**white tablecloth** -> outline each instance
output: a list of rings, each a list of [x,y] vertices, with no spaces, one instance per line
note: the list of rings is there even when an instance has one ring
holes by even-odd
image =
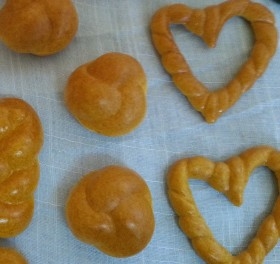
[[[40,181],[36,194],[36,205],[34,217],[30,226],[20,235],[10,240],[0,240],[0,246],[11,246],[16,248],[26,256],[31,264],[141,263],[160,264],[203,263],[193,250],[188,240],[178,227],[177,219],[168,201],[166,193],[166,170],[176,159],[198,155],[202,155],[217,161],[226,159],[241,152],[250,147],[265,144],[280,149],[280,86],[279,82],[280,50],[274,56],[266,72],[242,98],[214,124],[207,124],[199,113],[192,108],[186,99],[175,87],[169,76],[163,68],[151,42],[149,27],[150,20],[155,11],[164,5],[179,2],[198,7],[222,2],[218,0],[205,1],[199,0],[75,0],[80,19],[79,30],[73,42],[63,51],[56,55],[42,58],[30,55],[16,54],[0,43],[0,93],[4,96],[10,95],[22,98],[32,105],[39,114],[44,128],[45,142],[40,156],[41,172]],[[70,189],[84,174],[110,164],[124,165],[138,172],[148,183],[153,197],[156,228],[152,240],[144,251],[133,257],[125,259],[117,259],[105,255],[94,248],[75,239],[66,224],[64,211],[66,199]],[[63,100],[63,92],[68,76],[76,67],[111,51],[123,52],[135,57],[142,65],[148,77],[148,110],[145,120],[135,131],[122,137],[112,138],[99,135],[88,131],[78,124],[65,108]],[[264,168],[257,168],[251,178],[245,192],[245,200],[242,207],[238,208],[230,204],[228,200],[202,182],[194,181],[191,186],[198,205],[218,240],[233,253],[237,253],[244,249],[255,233],[259,224],[272,207],[277,193],[277,185],[272,173]],[[216,49],[210,49],[199,39],[178,26],[171,27],[177,43],[188,60],[194,72],[210,89],[214,89],[229,81],[247,57],[253,42],[253,36],[249,25],[240,18],[232,18],[223,28]],[[280,21],[280,5],[272,0],[257,0],[272,10],[276,17],[278,28]],[[267,257],[265,263],[280,263],[280,242]]]

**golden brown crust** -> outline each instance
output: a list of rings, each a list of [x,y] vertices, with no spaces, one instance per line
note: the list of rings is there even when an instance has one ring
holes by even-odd
[[[238,156],[233,157],[224,162],[214,162],[201,156],[183,159],[176,162],[171,166],[168,175],[168,190],[169,198],[173,207],[179,218],[179,224],[181,228],[191,241],[193,246],[196,251],[206,262],[211,264],[224,263],[232,263],[236,264],[240,263],[253,264],[257,264],[262,263],[266,255],[277,243],[279,238],[280,224],[280,197],[278,196],[272,211],[263,221],[258,230],[256,235],[245,250],[236,256],[232,256],[226,249],[217,242],[197,207],[191,192],[188,181],[190,179],[197,179],[205,181],[216,190],[223,193],[233,204],[238,206],[242,204],[243,200],[243,193],[249,178],[254,169],[260,166],[265,166],[275,173],[276,178],[279,182],[280,170],[280,152],[268,146],[258,146],[247,150]]]
[[[114,165],[86,174],[73,189],[69,196],[66,206],[66,214],[69,227],[74,235],[83,242],[91,244],[106,254],[115,257],[128,257],[136,254],[145,248],[151,239],[154,229],[155,224],[152,206],[152,197],[147,185],[143,179],[135,172],[127,168]]]
[[[146,96],[147,82],[145,73],[138,61],[128,55],[114,52],[105,54],[93,61],[83,65],[76,69],[71,75],[65,90],[65,98],[66,106],[73,115],[83,126],[92,131],[108,136],[120,136],[129,133],[138,126],[145,116],[146,110]]]
[[[65,48],[73,39],[78,29],[78,16],[75,8],[71,0],[39,0],[35,1],[31,0],[7,0],[0,12],[0,38],[8,47],[17,52],[22,53],[29,53],[42,56],[53,54],[58,52]]]
[[[26,259],[19,253],[15,250],[10,248],[0,248],[0,264],[26,264],[28,263]]]
[[[38,155],[43,143],[43,133],[41,123],[36,113],[33,108],[21,99],[13,98],[0,99],[0,143],[1,147],[0,162],[0,238],[4,238],[16,236],[24,230],[29,224],[33,215],[34,203],[34,199],[33,195],[38,183],[39,175]]]
[[[210,6],[204,9],[193,9],[183,4],[176,4],[164,7],[156,12],[151,22],[151,28],[152,38],[154,45],[161,57],[163,66],[172,77],[175,84],[180,91],[186,96],[193,107],[203,115],[207,122],[211,123],[216,121],[220,115],[234,105],[243,93],[250,89],[256,80],[263,74],[276,50],[278,38],[273,14],[264,6],[258,3],[254,3],[248,0],[229,0],[218,5]],[[215,47],[219,33],[225,22],[235,16],[240,16],[249,22],[255,35],[255,42],[249,58],[243,65],[233,80],[223,87],[215,91],[209,91],[193,74],[187,62],[174,41],[169,25],[174,24],[182,24],[191,32],[201,37],[209,47]]]

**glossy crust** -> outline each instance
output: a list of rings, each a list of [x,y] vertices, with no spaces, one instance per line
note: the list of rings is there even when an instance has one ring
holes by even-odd
[[[69,227],[75,236],[83,242],[93,245],[104,253],[114,257],[128,257],[136,254],[145,248],[152,237],[154,231],[155,223],[152,205],[152,197],[147,185],[143,179],[135,172],[127,168],[118,166],[112,165],[85,175],[73,189],[68,198],[66,209],[66,214]]]
[[[38,183],[39,175],[38,155],[43,142],[43,133],[40,121],[36,113],[33,108],[21,99],[13,98],[0,99],[0,144],[1,148],[0,161],[0,238],[6,238],[15,236],[22,232],[29,224],[33,215],[34,201],[33,195]]]
[[[7,248],[0,248],[0,264],[26,264],[28,263],[26,259],[19,253],[13,249]]]
[[[179,224],[181,228],[191,241],[193,246],[197,253],[207,263],[213,264],[222,263],[229,263],[239,264],[243,263],[250,264],[261,264],[268,253],[277,243],[279,238],[280,220],[280,199],[279,195],[270,214],[264,220],[260,226],[255,236],[246,249],[237,256],[233,256],[222,246],[217,242],[207,224],[197,208],[188,183],[188,179],[197,179],[205,181],[216,190],[222,193],[235,205],[240,206],[243,201],[243,193],[249,178],[254,169],[260,166],[265,166],[275,173],[279,186],[280,168],[280,152],[268,146],[257,146],[245,151],[238,156],[233,157],[224,162],[214,162],[201,156],[183,159],[176,162],[171,166],[168,175],[168,192],[171,203],[175,211],[179,217]]]
[[[176,86],[187,98],[194,108],[202,114],[208,123],[216,122],[220,115],[234,105],[244,92],[250,89],[256,80],[263,74],[276,50],[278,38],[273,14],[264,6],[258,3],[254,3],[248,0],[230,0],[217,5],[210,6],[203,9],[193,9],[183,4],[176,4],[164,7],[157,11],[153,17],[151,23],[151,28],[152,38],[154,45],[161,57],[162,63],[167,72],[171,75]],[[209,91],[193,74],[187,62],[174,41],[170,27],[171,24],[181,24],[185,26],[187,30],[198,36],[210,47],[215,47],[219,33],[225,22],[235,16],[240,16],[249,22],[255,36],[255,42],[249,58],[243,65],[235,77],[226,86],[214,91]]]
[[[142,67],[137,60],[128,55],[120,53],[107,53],[93,61],[81,66],[72,73],[69,79],[65,92],[65,101],[68,109],[73,115],[83,126],[92,131],[108,136],[120,136],[128,133],[135,129],[142,121],[146,113],[146,97],[147,83],[146,76]]]
[[[76,10],[71,0],[6,0],[6,3],[0,11],[0,39],[11,49],[20,53],[29,53],[42,56],[53,54],[62,50],[73,40],[78,28],[78,18]]]

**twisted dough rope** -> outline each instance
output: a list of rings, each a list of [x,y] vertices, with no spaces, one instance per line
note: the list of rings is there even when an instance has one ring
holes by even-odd
[[[25,264],[29,263],[27,261],[21,254],[14,250],[9,248],[0,248],[0,264]]]
[[[274,172],[279,184],[280,170],[280,152],[268,146],[259,146],[247,150],[238,156],[233,157],[224,162],[219,162],[215,163],[206,158],[199,156],[180,160],[174,163],[170,168],[168,175],[168,190],[169,198],[173,207],[179,218],[179,225],[191,241],[193,246],[196,251],[206,262],[211,264],[218,263],[232,263],[236,264],[240,263],[253,264],[263,263],[262,262],[266,255],[278,242],[280,226],[280,198],[278,196],[271,214],[267,216],[260,226],[255,237],[250,243],[246,250],[236,256],[232,256],[227,250],[217,242],[198,209],[193,198],[188,182],[189,179],[197,179],[205,181],[216,190],[222,193],[234,204],[238,206],[242,204],[244,190],[248,181],[250,175],[255,168],[261,166],[266,166]]]
[[[245,92],[250,89],[256,80],[263,74],[276,50],[277,46],[277,30],[274,24],[275,20],[273,14],[265,7],[258,3],[254,3],[248,0],[230,0],[217,5],[210,6],[204,9],[192,9],[185,5],[181,4],[176,4],[164,7],[158,10],[153,17],[151,23],[151,30],[153,43],[158,52],[161,56],[163,65],[166,70],[172,77],[175,84],[179,89],[188,99],[192,106],[204,116],[207,122],[211,123],[216,121],[222,113],[229,109],[241,96]],[[218,35],[225,22],[235,16],[239,16],[250,22],[250,24],[255,35],[255,42],[249,58],[243,65],[233,80],[220,89],[213,91],[209,91],[193,74],[187,62],[182,55],[173,38],[169,25],[174,24],[182,24],[191,32],[201,37],[209,47],[215,47]]]
[[[32,218],[34,206],[34,199],[33,195],[38,183],[39,175],[38,155],[43,142],[43,134],[40,121],[36,113],[27,103],[22,100],[14,98],[6,98],[0,100],[0,186],[0,238],[6,238],[16,236],[27,227]]]

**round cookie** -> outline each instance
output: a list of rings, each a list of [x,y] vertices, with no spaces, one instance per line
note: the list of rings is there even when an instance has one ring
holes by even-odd
[[[80,123],[81,125],[90,130],[108,136],[120,136],[129,133],[137,127],[143,119],[146,113],[146,98],[147,82],[145,73],[139,62],[132,57],[128,55],[120,53],[107,53],[93,61],[79,67],[70,75],[65,91],[65,100],[67,108]]]
[[[0,40],[13,50],[20,53],[29,53],[42,56],[56,53],[64,49],[73,39],[78,29],[78,16],[75,8],[71,0],[6,0],[5,4],[0,11]]]
[[[151,239],[154,231],[155,223],[152,205],[152,198],[148,187],[144,180],[133,170],[123,167],[112,165],[90,173],[84,176],[73,189],[70,194],[66,206],[66,216],[69,227],[73,234],[80,240],[94,246],[104,253],[114,257],[128,257],[137,254],[145,248]]]

